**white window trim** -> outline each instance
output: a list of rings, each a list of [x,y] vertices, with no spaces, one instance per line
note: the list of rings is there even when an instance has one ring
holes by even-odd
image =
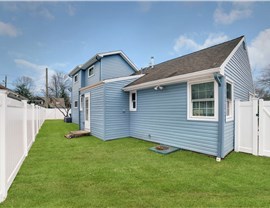
[[[92,67],[89,67],[87,71],[88,75],[88,78],[90,78],[94,76],[94,66],[90,66]],[[89,73],[90,69],[93,69],[93,75],[92,73],[89,77]]]
[[[129,96],[129,110],[132,111],[137,111],[137,101],[138,103],[137,96],[137,91],[130,91]],[[135,108],[133,108],[132,97],[132,93],[135,93],[135,98],[136,102],[135,105],[136,103]]]
[[[210,79],[203,79],[193,81],[189,81],[187,84],[187,120],[204,121],[218,121],[218,85],[214,79],[212,78]],[[192,109],[191,92],[191,85],[196,84],[200,84],[205,83],[208,82],[214,82],[214,115],[213,117],[199,116],[193,116],[192,113]]]
[[[79,82],[78,81],[78,75],[77,73],[74,77],[74,82],[75,83]],[[77,77],[77,81],[75,81],[76,80],[75,77]]]
[[[226,106],[225,104],[226,108],[225,107],[226,111],[226,122],[233,121],[234,119],[234,102],[235,104],[234,99],[234,82],[230,79],[226,77],[226,83],[227,83],[231,84],[232,90],[231,88],[232,94],[232,112],[230,116],[227,116],[227,90],[226,93]]]
[[[83,105],[82,98],[84,101],[84,96],[82,95],[80,95],[80,111],[83,111]]]
[[[78,108],[78,100],[75,100],[74,103],[74,108]],[[77,102],[77,106],[75,106],[75,102]]]

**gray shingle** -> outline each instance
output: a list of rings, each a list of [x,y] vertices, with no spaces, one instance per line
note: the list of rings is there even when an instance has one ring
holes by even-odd
[[[213,68],[220,67],[232,51],[234,49],[244,36],[219,44],[199,51],[186,55],[170,60],[163,62],[154,66],[154,68],[149,68],[143,69],[145,75],[127,86],[131,86],[157,80],[171,77],[195,72],[209,69]]]

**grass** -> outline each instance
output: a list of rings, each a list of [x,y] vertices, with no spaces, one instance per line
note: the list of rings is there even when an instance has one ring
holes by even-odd
[[[104,142],[94,137],[85,137],[69,140],[62,136],[69,131],[77,129],[77,125],[64,123],[59,121],[46,121],[41,130],[13,184],[9,191],[7,199],[0,207],[189,207],[270,207],[270,158],[257,157],[240,153],[233,153],[220,163],[215,162],[213,157],[187,151],[179,151],[165,156],[149,151],[148,148],[153,146],[153,143],[131,138],[126,138],[112,141]]]

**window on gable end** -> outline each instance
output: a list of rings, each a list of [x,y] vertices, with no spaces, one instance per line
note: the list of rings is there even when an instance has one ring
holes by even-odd
[[[77,73],[74,77],[74,82],[77,82],[78,80],[78,75]]]
[[[92,66],[88,68],[88,77],[90,77],[94,75],[94,66]]]

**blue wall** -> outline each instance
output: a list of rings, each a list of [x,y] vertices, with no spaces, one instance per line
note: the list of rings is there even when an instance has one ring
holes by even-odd
[[[80,70],[77,74],[78,74],[78,80],[75,84],[74,80],[75,74],[72,78],[72,91],[71,96],[72,106],[71,110],[72,118],[72,122],[78,124],[79,124],[79,90],[81,87],[81,81],[82,77],[81,72]],[[78,108],[75,108],[74,105],[74,101],[77,100],[78,102]]]
[[[101,79],[103,80],[112,78],[123,77],[128,76],[134,73],[134,71],[126,61],[119,55],[113,55],[111,56],[107,56],[101,59],[102,71]]]
[[[105,117],[104,111],[105,107],[104,100],[104,86],[103,84],[89,90],[87,90],[80,92],[83,94],[91,92],[90,93],[90,97],[91,95],[90,102],[90,116],[91,134],[99,138],[104,140],[105,139],[104,126],[104,115]],[[84,116],[82,116],[81,119],[81,129],[84,129]],[[81,115],[84,114],[84,108],[82,112],[81,110]]]
[[[126,137],[130,136],[130,132],[129,129],[130,125],[129,108],[129,92],[125,92],[121,89],[136,79],[128,79],[130,80],[126,80],[108,83],[105,84],[105,130],[106,128],[105,134],[105,138],[106,140],[119,138]]]
[[[133,112],[130,112],[130,135],[133,137],[178,147],[185,149],[217,156],[218,126],[218,122],[194,121],[187,120],[187,83],[177,84],[178,85],[165,86],[163,91],[155,91],[153,88],[137,91],[137,111]]]
[[[98,83],[100,81],[101,81],[100,73],[101,67],[100,69],[101,64],[100,62],[96,62],[94,65],[94,73],[90,78],[88,75],[88,70],[87,68],[84,72],[84,76],[85,84],[83,87],[92,85]]]
[[[244,48],[242,44],[225,67],[225,76],[231,79],[234,83],[234,99],[240,99],[238,100],[248,101],[249,99],[249,92],[254,94],[254,89],[252,75],[247,52]],[[233,121],[229,121],[225,123],[224,146],[224,156],[234,149],[234,119]]]

